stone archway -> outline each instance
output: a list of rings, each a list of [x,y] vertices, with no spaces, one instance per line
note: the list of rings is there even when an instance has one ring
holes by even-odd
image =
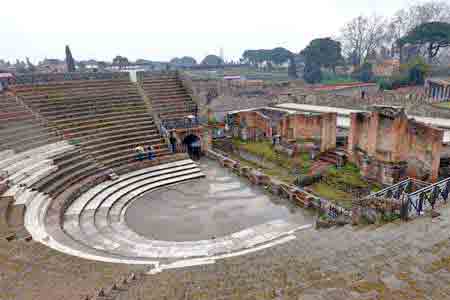
[[[193,134],[188,134],[190,135],[185,136],[183,140],[183,145],[187,150],[187,152],[192,159],[197,160],[200,158],[201,154],[201,140],[197,135]]]

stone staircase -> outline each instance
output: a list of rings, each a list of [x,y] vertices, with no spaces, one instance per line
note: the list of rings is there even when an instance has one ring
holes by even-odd
[[[197,107],[195,103],[191,98],[181,81],[178,77],[177,73],[169,73],[165,74],[154,74],[143,77],[142,86],[151,102],[151,105],[153,109],[159,116],[162,121],[182,119],[190,115],[197,116]]]
[[[320,174],[324,172],[327,169],[332,166],[336,166],[341,165],[344,163],[345,159],[345,152],[343,149],[337,148],[338,149],[328,151],[320,154],[319,156],[314,162],[309,171],[309,175]]]

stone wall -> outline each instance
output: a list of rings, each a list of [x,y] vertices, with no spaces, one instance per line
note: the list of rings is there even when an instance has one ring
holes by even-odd
[[[393,219],[400,216],[401,212],[401,208],[402,204],[400,200],[396,200],[388,198],[372,197],[365,197],[367,198],[358,199],[354,200],[352,204],[352,224],[356,225],[367,222],[373,224],[382,222],[384,218],[386,220]]]
[[[376,106],[371,113],[352,113],[350,130],[348,140],[348,148],[349,158],[360,167],[362,175],[386,184],[391,184],[405,177],[410,177],[435,182],[438,178],[439,166],[443,135],[442,130],[416,121],[407,117],[403,109],[391,107]]]
[[[337,107],[352,109],[368,110],[372,105],[385,105],[400,106],[404,107],[407,114],[426,117],[431,117],[450,118],[450,110],[434,106],[432,101],[426,96],[426,90],[422,87],[409,87],[391,91],[379,91],[375,93],[367,95],[363,100],[360,95],[344,95],[325,93],[316,93],[302,89],[292,89],[284,95],[279,97],[279,101],[284,102],[290,102],[313,105]]]
[[[200,117],[207,119],[209,111],[218,121],[222,121],[226,113],[230,111],[266,106],[276,101],[280,95],[288,88],[282,84],[269,84],[263,81],[257,80],[239,80],[235,81],[231,80],[201,79],[194,79],[186,74],[181,72],[179,77],[195,102],[199,105]]]

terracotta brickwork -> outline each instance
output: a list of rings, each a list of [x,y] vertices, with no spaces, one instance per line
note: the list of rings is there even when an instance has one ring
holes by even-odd
[[[270,118],[257,111],[245,111],[239,112],[236,116],[235,121],[238,126],[245,129],[246,139],[254,140],[262,138],[268,138],[272,137],[272,122]]]
[[[278,124],[278,132],[284,140],[288,140],[309,139],[320,140],[320,148],[321,152],[336,148],[336,120],[337,116],[336,113],[306,114],[299,113],[297,114],[290,114],[283,117]]]
[[[266,108],[260,109],[240,111],[233,114],[233,135],[238,136],[244,139],[257,140],[266,138],[270,138],[275,135],[280,135],[281,139],[286,142],[294,142],[300,140],[313,140],[320,143],[320,151],[323,152],[336,148],[336,125],[337,117],[336,113],[316,113],[312,114],[308,113],[294,113],[292,112],[271,110]]]
[[[407,117],[403,109],[398,107],[374,106],[372,113],[351,113],[351,123],[348,141],[348,152],[351,160],[359,166],[363,175],[370,178],[386,184],[391,184],[406,177],[410,177],[435,182],[438,178],[438,174],[443,136],[442,130],[416,121]]]

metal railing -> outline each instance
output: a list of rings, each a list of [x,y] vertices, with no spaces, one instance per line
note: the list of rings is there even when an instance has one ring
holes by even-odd
[[[411,213],[417,213],[415,214],[420,215],[428,208],[434,209],[436,205],[440,202],[447,203],[450,190],[450,177],[433,184],[425,187],[407,195],[407,199],[406,206],[404,211],[409,217]]]
[[[178,119],[174,119],[162,120],[162,124],[167,130],[178,129],[190,129],[199,127],[200,125],[198,118],[176,118]]]
[[[450,190],[450,177],[433,184],[429,184],[422,181],[409,178],[398,183],[381,190],[381,191],[371,194],[364,198],[380,198],[389,199],[396,201],[400,204],[400,211],[402,218],[407,219],[411,217],[415,214],[419,216],[427,209],[434,209],[439,202],[447,203]],[[416,192],[412,190],[417,189]]]

